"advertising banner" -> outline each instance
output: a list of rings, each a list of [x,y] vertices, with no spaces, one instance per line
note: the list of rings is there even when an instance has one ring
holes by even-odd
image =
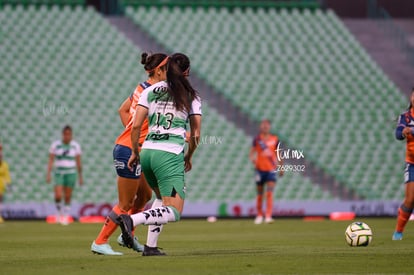
[[[282,201],[274,204],[274,209],[273,214],[277,217],[327,216],[332,212],[355,212],[357,216],[395,216],[397,212],[400,202],[396,201]],[[209,216],[228,217],[250,217],[255,216],[255,202],[219,202],[186,202],[184,208],[183,217],[205,217]],[[54,203],[38,202],[29,202],[27,203],[11,203],[3,205],[2,214],[5,219],[39,219],[56,214],[56,209]],[[114,203],[110,202],[94,203],[78,203],[74,202],[71,207],[71,214],[75,219],[84,216],[106,216],[110,211]]]

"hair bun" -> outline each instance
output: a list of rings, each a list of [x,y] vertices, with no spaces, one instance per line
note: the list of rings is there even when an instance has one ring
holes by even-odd
[[[148,64],[147,63],[148,59],[147,61],[149,55],[147,54],[149,53],[143,52],[141,55],[141,64],[146,65],[144,64]]]

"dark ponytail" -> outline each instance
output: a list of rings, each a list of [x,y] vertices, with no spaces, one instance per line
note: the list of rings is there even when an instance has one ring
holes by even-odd
[[[154,75],[154,71],[158,66],[167,56],[166,54],[160,53],[151,54],[151,55],[145,52],[144,51],[141,55],[141,64],[145,65],[144,66],[144,68],[148,73],[150,77]]]
[[[180,69],[183,73],[184,76],[189,76],[190,66],[190,61],[188,57],[184,54],[180,53],[176,53],[171,56],[173,58],[174,58]]]
[[[191,107],[191,103],[197,96],[197,92],[191,85],[186,76],[188,74],[190,66],[190,62],[189,58],[185,55],[181,53],[178,53],[171,55],[167,64],[167,82],[169,87],[168,92],[169,97],[173,102],[176,109],[181,111],[185,110],[189,112]]]

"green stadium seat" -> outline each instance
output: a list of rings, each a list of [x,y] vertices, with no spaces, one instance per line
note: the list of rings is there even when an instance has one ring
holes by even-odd
[[[377,192],[374,197],[366,187],[360,186],[365,179],[380,190],[389,184],[399,184],[390,180],[400,173],[399,145],[392,138],[391,130],[387,127],[373,128],[372,120],[386,121],[391,117],[395,117],[405,103],[404,97],[374,62],[332,11],[304,11],[280,9],[255,10],[248,8],[244,10],[237,9],[230,13],[225,7],[219,10],[198,8],[196,13],[190,7],[175,11],[153,7],[149,11],[160,13],[174,23],[167,26],[143,20],[135,20],[135,23],[147,30],[168,49],[186,49],[194,61],[194,70],[219,92],[256,121],[266,116],[275,119],[275,130],[295,147],[305,149],[305,154],[313,152],[313,160],[348,188],[355,190],[361,195],[374,199],[386,198]],[[143,8],[128,8],[127,17],[136,18],[142,15]],[[330,193],[318,193],[317,198],[328,198]],[[367,157],[359,163],[356,152]],[[265,86],[273,80],[278,83],[276,87]],[[377,170],[388,170],[386,174],[379,176]],[[243,83],[236,83],[239,75],[243,75]],[[294,190],[286,197],[296,198]],[[201,27],[199,32],[194,32],[193,26]],[[292,125],[299,129],[292,135]],[[202,24],[206,18],[215,18]],[[270,47],[265,47],[264,41],[268,41]],[[302,118],[314,118],[307,122]],[[378,107],[386,112],[377,112]],[[277,60],[277,62],[265,62],[268,60]],[[379,147],[375,144],[388,144]],[[323,117],[323,123],[318,123]],[[371,166],[364,163],[376,164]],[[255,62],[251,62],[253,55]]]
[[[322,11],[275,9],[235,9],[231,12],[226,8],[208,8],[126,7],[126,16],[145,30],[170,51],[185,51],[192,59],[192,69],[218,92],[256,121],[265,117],[272,119],[275,131],[293,147],[303,149],[306,157],[339,181],[346,187],[369,199],[399,199],[403,195],[401,154],[402,146],[393,140],[390,122],[406,104],[406,100],[331,10]],[[11,163],[12,173],[19,167],[29,165],[18,157],[29,152],[37,160],[30,172],[34,175],[16,179],[17,190],[8,195],[8,201],[35,200],[51,200],[50,187],[34,188],[34,195],[17,192],[29,183],[43,185],[44,169],[49,143],[59,136],[59,130],[66,122],[74,125],[76,138],[84,148],[85,173],[89,182],[75,198],[80,201],[116,201],[115,174],[111,168],[111,151],[114,139],[121,130],[116,111],[117,107],[145,75],[142,69],[137,69],[137,57],[140,51],[103,18],[90,8],[57,5],[36,7],[27,4],[10,6],[5,4],[3,11],[7,16],[3,25],[6,30],[3,45],[5,55],[0,62],[6,93],[2,94],[1,109],[9,108],[29,110],[31,116],[44,119],[23,121],[14,114],[6,114],[3,143],[20,149],[12,152],[6,147],[5,154]],[[188,176],[189,200],[254,200],[253,169],[247,159],[248,148],[252,138],[247,136],[206,103],[203,135],[223,137],[224,145],[203,144],[198,151],[193,170]],[[332,195],[299,174],[288,173],[279,181],[275,197],[280,200],[333,199]],[[55,107],[64,106],[68,112],[47,114],[43,110],[45,102]],[[35,149],[24,139],[13,140],[11,136],[27,136],[34,136]],[[16,94],[17,89],[28,90],[27,99]],[[150,19],[159,14],[165,20],[158,22]],[[375,126],[372,121],[379,121],[382,126]],[[74,4],[82,1],[70,0]]]

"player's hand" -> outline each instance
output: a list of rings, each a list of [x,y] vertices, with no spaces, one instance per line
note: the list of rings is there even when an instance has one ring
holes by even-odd
[[[46,183],[50,184],[49,183],[51,182],[51,175],[49,174],[47,174],[46,179]]]
[[[186,156],[184,158],[184,162],[185,172],[189,172],[192,168],[192,161],[190,157]]]
[[[128,161],[128,168],[133,172],[135,167],[139,164],[139,156],[133,152],[130,157]]]
[[[402,132],[403,136],[406,137],[411,134],[411,128],[409,127],[405,127]]]

